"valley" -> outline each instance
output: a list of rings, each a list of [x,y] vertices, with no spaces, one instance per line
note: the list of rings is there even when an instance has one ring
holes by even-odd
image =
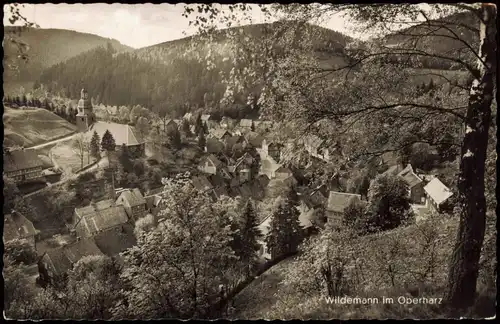
[[[23,31],[7,25],[11,37],[28,45],[29,62],[11,61],[19,48],[7,45],[5,61],[18,66],[17,72],[7,71],[4,88],[4,221],[6,314],[15,319],[186,319],[273,320],[485,317],[493,315],[495,302],[496,100],[491,83],[497,72],[485,68],[476,70],[479,39],[475,27],[487,28],[467,10],[430,5],[427,9],[409,5],[346,5],[344,11],[361,23],[390,29],[394,13],[411,18],[426,11],[444,17],[411,24],[365,41],[311,22],[311,15],[322,15],[334,9],[319,5],[272,5],[269,10],[289,19],[234,27],[226,22],[237,19],[215,10],[216,5],[202,4],[181,16],[201,29],[196,35],[135,49],[109,38],[69,30],[26,27]],[[353,305],[327,304],[328,297],[443,298],[443,305],[408,305],[390,304]],[[116,17],[139,15],[141,24],[152,18],[144,14],[151,5],[137,5],[138,10],[115,3],[101,10],[120,8]],[[211,30],[206,22],[225,17],[226,28]],[[244,5],[226,8],[245,16]],[[497,62],[486,49],[482,61]]]

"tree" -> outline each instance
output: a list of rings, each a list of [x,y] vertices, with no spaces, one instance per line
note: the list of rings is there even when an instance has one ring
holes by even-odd
[[[139,235],[137,245],[124,253],[124,269],[122,277],[125,283],[125,302],[115,309],[115,318],[201,318],[208,319],[211,315],[218,316],[210,311],[220,298],[220,287],[227,275],[227,266],[235,261],[229,245],[231,234],[228,226],[222,226],[229,223],[227,209],[229,205],[223,205],[224,209],[216,209],[209,196],[196,190],[186,181],[166,180],[165,185],[166,191],[164,209],[159,214],[164,220],[157,228]]]
[[[260,249],[260,245],[258,241],[262,235],[258,226],[258,221],[256,211],[250,198],[246,203],[243,210],[241,223],[238,227],[238,235],[236,248],[235,250],[236,254],[244,264],[247,270],[247,276],[250,276],[251,270],[255,265],[257,261],[257,253]]]
[[[90,143],[90,154],[94,159],[99,160],[100,158],[100,150],[101,152],[100,145],[100,140],[99,136],[96,131],[94,131]]]
[[[148,121],[145,117],[138,117],[136,120],[135,127],[143,139],[145,137],[148,132],[150,125]]]
[[[121,149],[119,157],[119,160],[122,167],[125,172],[128,173],[133,171],[133,164],[128,148],[125,143],[123,143]]]
[[[80,158],[81,164],[81,168],[85,167],[84,166],[84,159],[85,153],[89,154],[89,143],[88,141],[83,134],[80,134],[75,137],[73,144],[73,149],[76,155]]]
[[[103,135],[103,137],[101,143],[101,147],[103,151],[114,151],[116,146],[115,140],[112,135],[107,129]]]
[[[4,214],[9,214],[14,206],[18,196],[19,198],[19,191],[17,186],[15,182],[10,178],[4,175],[3,178],[3,184],[4,182],[3,191],[4,200],[3,205],[3,210]]]
[[[209,130],[207,123],[208,122],[204,122],[203,125],[203,130],[205,134],[208,134]]]
[[[271,222],[271,228],[265,239],[268,248],[271,253],[271,257],[274,258],[296,252],[298,247],[302,241],[303,236],[302,231],[302,227],[299,221],[299,212],[297,208],[298,202],[297,194],[292,187],[288,192],[287,196],[279,205],[277,209],[273,214]]]
[[[201,117],[201,113],[199,114],[197,114],[197,116],[195,120],[194,127],[194,132],[197,134],[204,130],[203,123]]]
[[[37,255],[36,251],[32,245],[25,239],[17,239],[6,242],[4,246],[5,256],[11,259],[14,264],[18,264],[31,265],[37,261]]]
[[[191,134],[190,125],[186,118],[182,120],[182,124],[181,126],[182,130],[186,137],[189,137],[193,134]]]
[[[411,212],[410,200],[406,183],[398,177],[389,175],[380,175],[375,178],[369,190],[368,195],[367,218],[365,228],[368,232],[389,230],[399,226],[410,220]]]
[[[206,140],[205,135],[203,131],[203,129],[201,129],[198,134],[198,145],[201,150],[204,150],[206,145]]]
[[[355,229],[361,232],[365,227],[366,217],[365,219],[366,207],[366,203],[357,201],[354,201],[346,207],[343,214],[343,224],[347,227]]]
[[[125,122],[129,121],[130,111],[130,109],[128,107],[124,106],[120,106],[118,113],[119,116],[121,121]]]
[[[168,137],[170,146],[176,149],[180,149],[182,144],[181,137],[181,135],[177,127],[167,130],[169,131],[167,133]]]
[[[324,106],[312,114],[320,118],[356,120],[363,115],[373,118],[376,113],[388,112],[398,107],[399,112],[395,116],[404,116],[402,111],[411,111],[415,114],[419,111],[421,116],[447,116],[463,125],[466,130],[461,147],[461,160],[458,175],[458,194],[460,225],[450,268],[447,300],[454,309],[461,310],[470,306],[474,303],[477,278],[477,266],[484,237],[486,208],[484,201],[484,165],[488,142],[488,130],[491,125],[491,106],[496,76],[496,6],[492,4],[434,4],[426,8],[410,4],[386,5],[331,4],[327,5],[306,5],[278,6],[279,12],[296,21],[307,21],[340,12],[347,14],[360,26],[375,28],[385,32],[398,29],[397,35],[406,37],[407,41],[399,42],[397,46],[371,46],[351,51],[351,57],[344,66],[317,70],[314,77],[329,76],[333,73],[344,71],[352,72],[360,64],[376,66],[381,62],[389,62],[399,67],[429,64],[459,68],[470,73],[472,84],[449,84],[468,97],[465,105],[456,98],[439,99],[443,93],[434,95],[433,106],[421,101],[410,91],[403,91],[396,97],[393,90],[391,100],[384,99],[381,104],[381,88],[367,86],[362,90],[373,89],[376,93],[359,95],[360,88],[347,85],[357,96],[342,96],[349,99],[344,108]],[[393,73],[388,73],[381,84],[381,75],[373,80],[380,86],[394,87],[398,83],[408,85],[408,79],[395,78]],[[287,71],[281,66],[282,75],[295,75],[294,82],[302,78],[309,86],[311,79],[293,71]],[[412,144],[398,140],[393,148],[384,150],[397,151]],[[429,40],[453,45],[443,49],[438,46],[429,46]],[[213,20],[203,18],[200,29],[207,30]],[[402,138],[400,131],[408,130],[395,126],[394,138]],[[417,17],[423,17],[425,23],[415,22]],[[304,83],[296,82],[297,87],[305,89]],[[210,13],[214,8],[207,4],[206,12]],[[393,23],[396,15],[400,17],[400,23]],[[413,28],[408,28],[417,25],[422,31],[418,32]],[[364,154],[377,152],[367,149]],[[406,118],[398,118],[401,125]],[[243,5],[242,10],[247,12],[247,7]],[[192,13],[186,8],[186,15]],[[435,20],[428,17],[440,17]],[[201,20],[199,15],[194,20]]]
[[[133,167],[134,172],[137,176],[138,177],[142,177],[140,176],[144,175],[145,169],[144,163],[139,159],[138,159],[134,162]]]

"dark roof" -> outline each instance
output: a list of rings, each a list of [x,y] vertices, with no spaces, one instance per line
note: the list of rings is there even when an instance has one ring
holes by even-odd
[[[214,187],[212,185],[206,176],[196,176],[191,179],[193,185],[197,190],[204,191],[208,190]]]
[[[129,203],[131,207],[142,205],[146,203],[146,202],[142,194],[138,188],[133,188],[135,189],[129,189],[122,192],[121,192],[120,196],[124,196],[122,197]]]
[[[120,206],[114,206],[85,215],[79,222],[77,226],[84,229],[88,235],[111,228],[118,225],[122,225],[128,223],[128,219],[127,215],[123,206],[119,205]]]
[[[402,167],[399,165],[394,165],[390,167],[384,172],[383,171],[383,175],[394,175],[394,176],[398,174],[398,173],[402,171]]]
[[[215,187],[213,191],[217,198],[220,198],[222,196],[229,196],[229,194],[225,186],[218,186],[220,187]]]
[[[226,139],[225,142],[226,146],[231,148],[235,145],[244,141],[244,139],[242,136],[236,135],[235,136],[231,136]]]
[[[266,187],[270,181],[269,177],[267,175],[263,174],[262,174],[258,176],[257,179],[259,182],[261,187],[265,188]]]
[[[244,135],[244,136],[247,142],[254,147],[261,147],[264,137],[257,133],[252,131],[249,132]]]
[[[308,136],[304,138],[304,143],[314,149],[317,150],[325,141],[319,137],[315,135],[308,135]]]
[[[90,205],[83,207],[79,208],[75,208],[75,211],[78,215],[80,217],[87,215],[90,215],[96,213],[97,211],[104,210],[111,207],[115,205],[115,201],[112,199],[105,199],[107,200],[102,200],[95,203],[91,203]]]
[[[133,247],[136,243],[136,238],[134,234],[134,227],[129,224],[122,225],[124,226],[114,228],[110,230],[106,231],[100,233],[95,236],[95,240],[96,244],[103,253],[108,256],[115,256],[129,248]]]
[[[18,150],[8,151],[4,152],[4,172],[11,172],[33,168],[39,167],[43,167],[43,162],[37,155],[35,150],[28,149],[22,150]]]
[[[328,211],[337,212],[343,212],[346,207],[353,201],[359,199],[360,201],[361,197],[361,196],[357,194],[345,193],[330,191],[329,197],[328,198],[327,209]]]
[[[402,178],[408,185],[411,188],[418,184],[423,182],[423,180],[421,179],[414,173],[412,168],[410,164],[409,164],[405,169],[398,174],[398,176]]]
[[[214,187],[225,186],[226,182],[224,178],[221,175],[217,174],[213,174],[208,177],[208,179],[210,182]]]
[[[205,158],[212,162],[215,166],[218,166],[222,164],[222,163],[215,155],[211,154]]]
[[[31,221],[21,214],[17,212],[13,212],[13,214],[8,214],[4,216],[4,241],[7,242],[14,239],[20,239],[30,237],[36,235],[37,231]]]
[[[58,274],[63,274],[72,268],[73,264],[77,262],[82,258],[86,256],[97,255],[103,255],[95,243],[93,238],[79,240],[69,245],[48,251],[47,251],[46,255],[49,259],[54,267],[55,272]]]

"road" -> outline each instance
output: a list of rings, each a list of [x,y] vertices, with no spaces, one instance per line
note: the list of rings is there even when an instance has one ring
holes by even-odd
[[[74,133],[62,138],[61,138],[51,141],[36,145],[26,148],[29,149],[37,149],[54,144],[61,142],[66,141],[72,138],[78,134],[79,133]]]

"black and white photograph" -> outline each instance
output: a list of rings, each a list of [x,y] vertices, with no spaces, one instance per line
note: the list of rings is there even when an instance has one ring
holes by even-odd
[[[4,320],[221,320],[492,319],[496,318],[497,54],[497,6],[493,3],[318,2],[314,3],[58,3],[3,3],[3,250]]]

